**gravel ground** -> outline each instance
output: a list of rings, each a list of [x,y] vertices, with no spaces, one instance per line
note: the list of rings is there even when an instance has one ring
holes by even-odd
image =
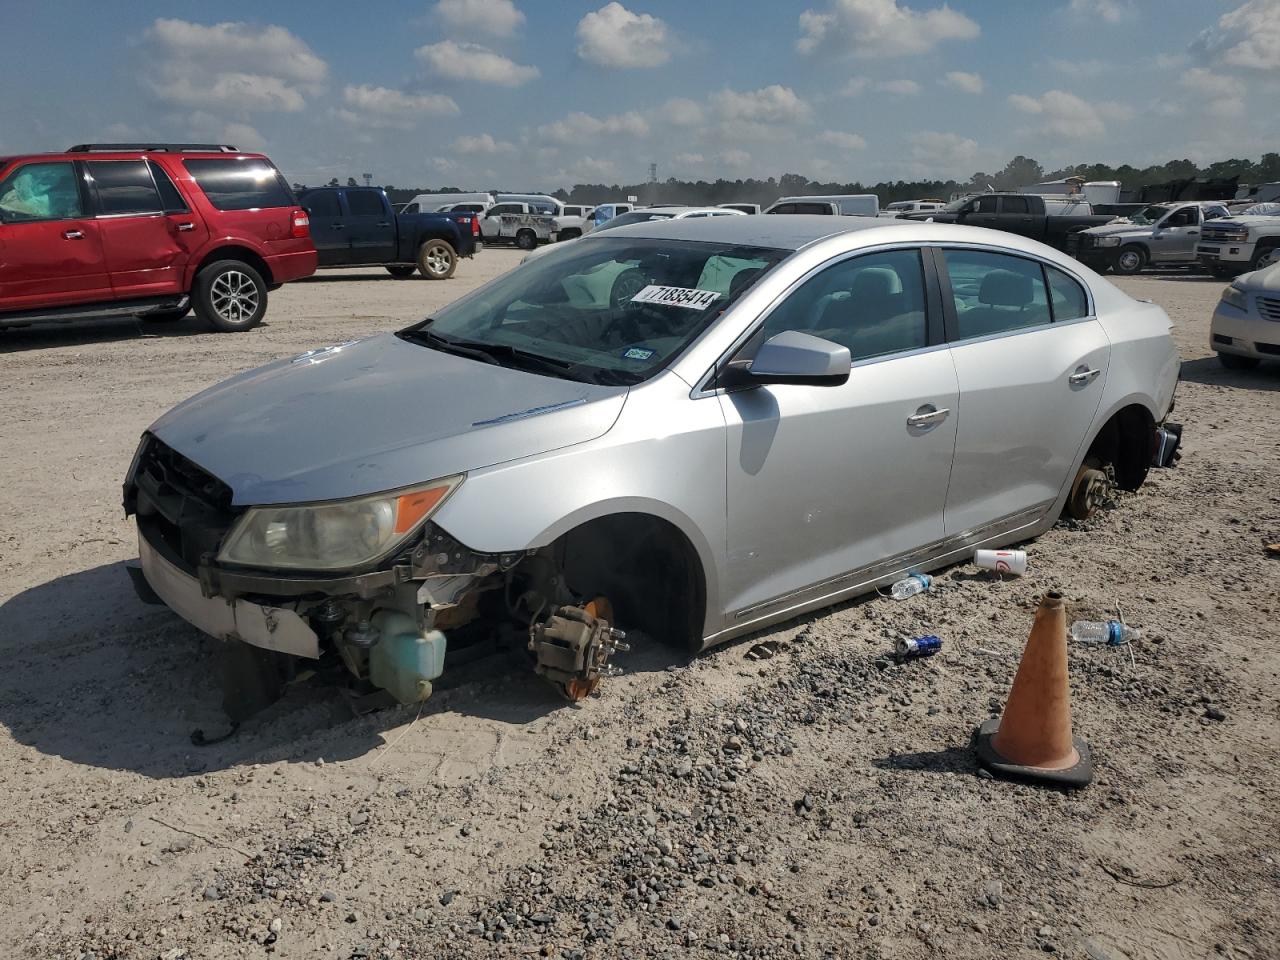
[[[1280,818],[1277,567],[1262,545],[1280,539],[1280,364],[1244,374],[1223,372],[1206,351],[1208,319],[1222,284],[1176,272],[1120,281],[1132,295],[1153,299],[1171,314],[1185,363],[1177,415],[1186,425],[1184,460],[1085,525],[1061,524],[1029,547],[1033,566],[1026,578],[999,580],[963,565],[941,574],[932,593],[899,603],[873,597],[790,623],[687,662],[654,643],[640,646],[599,697],[569,708],[526,672],[490,662],[424,705],[355,718],[332,689],[303,683],[228,743],[195,749],[189,733],[221,723],[210,643],[167,611],[135,601],[123,565],[137,554],[118,488],[141,430],[180,398],[259,362],[411,321],[518,262],[515,252],[488,250],[448,282],[396,281],[377,271],[328,273],[273,293],[268,324],[247,335],[208,334],[195,319],[158,329],[128,321],[0,332],[5,414],[0,420],[0,830],[6,849],[0,861],[1,956],[54,958],[409,957],[1019,957],[1050,953],[1096,960],[1280,956]],[[1095,750],[1096,782],[1075,795],[1006,784],[979,776],[967,743],[974,726],[1001,708],[1040,592],[1062,589],[1076,618],[1107,615],[1117,602],[1147,637],[1129,650],[1077,648],[1070,653],[1076,730]],[[886,656],[894,637],[922,632],[945,639],[939,656],[899,665]],[[777,641],[777,655],[756,661],[746,652],[763,639]]]

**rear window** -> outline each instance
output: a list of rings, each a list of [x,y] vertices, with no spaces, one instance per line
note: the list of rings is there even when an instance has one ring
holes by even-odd
[[[259,208],[295,206],[293,194],[275,167],[267,161],[256,158],[234,159],[188,159],[183,163],[211,203],[219,210],[247,210]]]

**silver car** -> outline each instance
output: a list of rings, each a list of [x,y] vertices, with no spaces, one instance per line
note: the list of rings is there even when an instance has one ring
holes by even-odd
[[[1176,447],[1176,431],[1159,429],[1172,407],[1179,363],[1163,310],[1130,297],[1059,251],[1010,233],[934,223],[827,217],[726,216],[667,220],[617,228],[557,247],[407,329],[321,349],[241,374],[178,405],[146,432],[125,483],[125,510],[137,516],[141,570],[135,581],[256,670],[267,649],[273,677],[301,659],[340,663],[362,684],[408,702],[425,698],[447,662],[499,639],[526,648],[532,667],[572,699],[591,694],[632,632],[696,651],[990,548],[1040,535],[1065,511],[1084,517],[1107,484],[1133,490],[1145,480],[1154,450]]]
[[[1210,330],[1210,344],[1223,366],[1229,369],[1251,369],[1265,359],[1280,360],[1280,264],[1267,268],[1242,275],[1225,288],[1213,315]]]

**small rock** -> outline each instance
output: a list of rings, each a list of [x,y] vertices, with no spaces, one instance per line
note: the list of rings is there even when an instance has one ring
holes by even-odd
[[[320,901],[327,903],[331,903],[335,902],[337,898],[336,894],[331,891],[324,891],[320,896]]]
[[[1203,714],[1205,718],[1215,721],[1223,721],[1227,718],[1225,712],[1213,706],[1209,706],[1205,710]]]
[[[222,899],[224,895],[223,891],[216,885],[208,885],[203,892],[203,899],[210,901],[217,901]]]
[[[278,935],[281,932],[283,924],[281,918],[277,917],[271,920],[268,928],[270,933]]]
[[[681,921],[675,916],[668,918],[666,924],[667,928],[674,931],[677,931],[681,929]]]
[[[352,826],[360,826],[368,823],[370,818],[368,813],[364,811],[353,811],[349,816],[349,821]]]
[[[453,900],[456,894],[456,892],[452,890],[446,890],[439,896],[439,901],[442,906],[449,906]]]

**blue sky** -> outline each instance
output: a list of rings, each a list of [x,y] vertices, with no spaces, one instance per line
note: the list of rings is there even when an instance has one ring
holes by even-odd
[[[379,184],[550,189],[578,182],[638,183],[655,161],[660,178],[768,177],[790,172],[839,181],[958,176],[996,169],[1016,153],[1033,156],[1049,167],[1084,161],[1145,164],[1184,156],[1202,162],[1280,150],[1280,0],[798,0],[592,0],[437,0],[359,4],[286,0],[208,4],[184,0],[124,5],[74,0],[27,5],[0,61],[0,153],[58,149],[86,139],[217,139],[267,151],[291,179],[312,183],[369,172]]]

